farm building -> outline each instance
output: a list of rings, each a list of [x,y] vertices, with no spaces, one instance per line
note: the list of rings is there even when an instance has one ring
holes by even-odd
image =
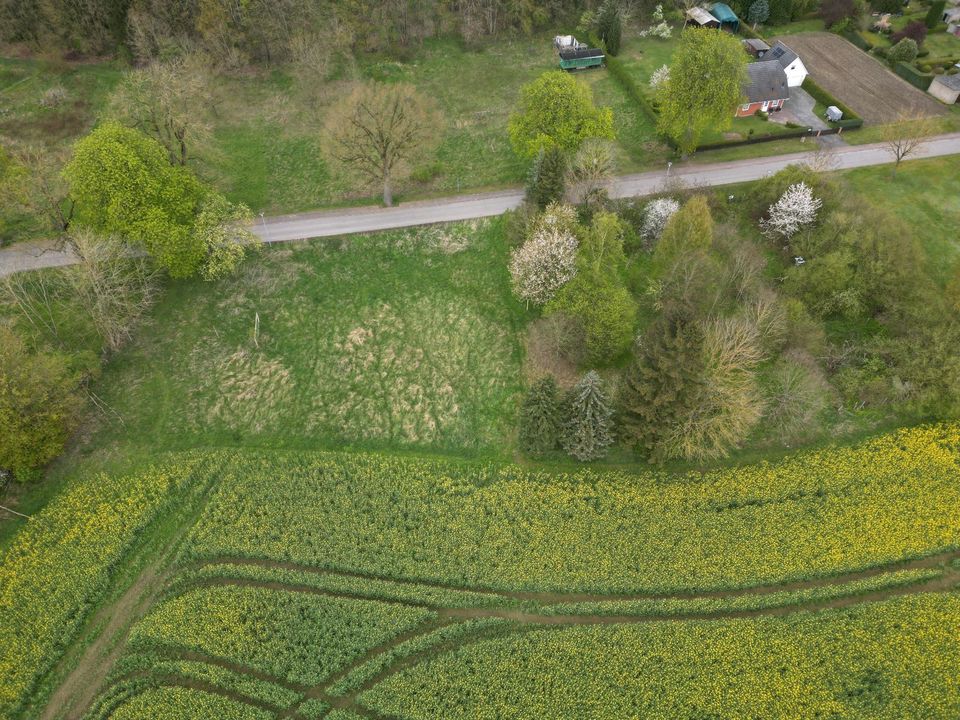
[[[745,51],[752,56],[759,58],[763,56],[771,47],[764,41],[760,39],[749,38],[742,41]]]
[[[738,107],[736,113],[737,117],[746,117],[761,111],[767,112],[781,109],[785,101],[789,99],[790,95],[786,73],[783,68],[778,62],[769,60],[747,64],[749,79],[743,90],[747,101]]]
[[[947,104],[956,104],[960,98],[960,74],[952,75],[939,75],[934,78],[928,90],[932,95]]]
[[[701,27],[716,28],[720,28],[720,21],[715,17],[703,8],[699,7],[694,7],[686,10],[686,19],[684,25],[691,24]]]
[[[776,41],[772,47],[762,56],[765,61],[776,61],[782,68],[787,76],[788,87],[799,87],[807,77],[808,73],[802,61],[796,53],[781,41]]]
[[[714,3],[710,8],[710,14],[719,21],[721,27],[736,32],[739,30],[740,21],[738,17],[729,6],[723,3]]]

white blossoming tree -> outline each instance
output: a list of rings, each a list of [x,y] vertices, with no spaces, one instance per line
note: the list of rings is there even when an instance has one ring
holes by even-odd
[[[652,73],[649,83],[654,90],[669,80],[670,70],[668,65],[663,65]]]
[[[796,184],[789,186],[782,196],[769,208],[767,218],[761,219],[760,223],[762,231],[767,237],[789,239],[804,227],[813,223],[816,219],[818,211],[822,205],[822,200],[813,196],[812,188],[801,182]]]
[[[671,216],[680,208],[680,203],[671,198],[658,198],[647,204],[641,229],[641,235],[649,244],[658,240]]]
[[[570,230],[559,225],[552,224],[535,228],[528,240],[519,248],[512,253],[510,265],[514,292],[520,298],[526,301],[541,305],[552,299],[558,289],[574,277],[576,273],[576,259],[578,242],[575,236]]]

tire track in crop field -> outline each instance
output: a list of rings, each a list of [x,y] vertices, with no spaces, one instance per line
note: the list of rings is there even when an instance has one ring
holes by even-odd
[[[400,585],[491,596],[519,602],[530,601],[547,604],[649,600],[729,599],[748,596],[761,596],[780,592],[804,590],[842,585],[884,575],[896,571],[934,569],[960,559],[960,548],[952,548],[913,558],[891,561],[852,571],[778,583],[767,583],[736,588],[606,594],[577,592],[573,593],[498,590],[493,588],[464,586],[432,580],[412,580],[366,572],[324,568],[291,562],[257,558],[225,557],[205,560],[191,566],[200,568],[213,565],[227,565],[257,567],[273,570],[282,570],[360,580],[378,581]],[[437,607],[426,603],[403,602],[420,607]],[[281,580],[267,581],[285,587],[291,586]]]
[[[163,552],[152,562],[147,563],[129,587],[115,601],[101,607],[89,622],[89,627],[96,627],[103,622],[107,623],[84,651],[79,659],[49,698],[39,720],[81,720],[107,680],[110,671],[125,648],[127,637],[135,622],[144,616],[160,597],[171,575],[169,567],[189,529],[193,526],[205,507],[211,493],[213,474],[196,471],[195,477],[207,476],[206,485],[200,490],[198,501],[186,519],[170,537]],[[61,668],[67,660],[61,659]]]

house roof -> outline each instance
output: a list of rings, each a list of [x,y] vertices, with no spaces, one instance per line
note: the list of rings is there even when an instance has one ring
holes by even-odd
[[[779,62],[772,60],[763,60],[747,64],[749,81],[743,89],[749,103],[786,99],[790,97],[786,74]]]
[[[722,23],[739,23],[739,18],[727,4],[723,3],[714,3],[710,9],[710,13]]]
[[[955,74],[953,75],[940,75],[935,77],[933,82],[936,82],[952,90],[956,90],[960,91],[960,74]]]
[[[701,7],[694,7],[686,11],[686,17],[700,25],[706,25],[712,23],[719,23],[716,17]]]
[[[748,38],[743,40],[744,44],[758,51],[762,51],[769,50],[770,46],[763,40],[758,38]]]
[[[776,41],[770,49],[764,56],[764,60],[776,60],[784,68],[788,67],[792,62],[798,58],[797,54],[781,41]]]

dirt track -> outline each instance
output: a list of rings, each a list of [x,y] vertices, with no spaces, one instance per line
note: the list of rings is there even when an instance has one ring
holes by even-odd
[[[820,32],[810,32],[777,38],[797,52],[814,80],[870,123],[881,123],[896,120],[899,115],[934,115],[943,113],[947,110],[941,103],[888,70],[879,62],[838,35]]]

